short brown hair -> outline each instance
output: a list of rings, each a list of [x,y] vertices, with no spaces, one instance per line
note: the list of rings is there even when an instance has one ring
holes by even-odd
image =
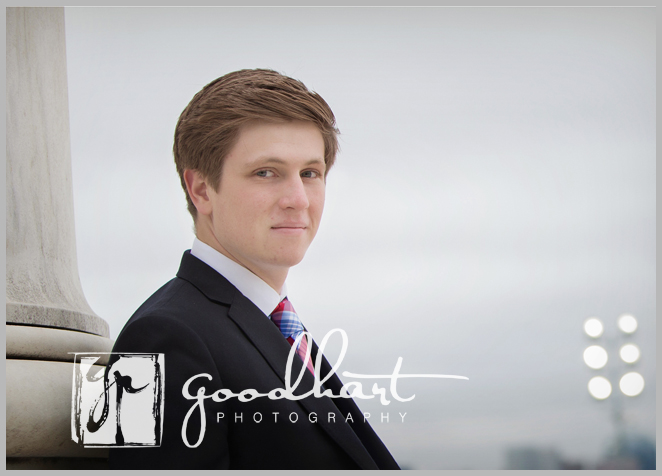
[[[236,71],[225,75],[211,82],[198,92],[180,115],[175,131],[173,151],[178,174],[187,197],[188,209],[195,222],[197,211],[189,196],[183,174],[185,169],[198,170],[210,182],[216,191],[219,186],[223,161],[238,139],[240,127],[252,121],[263,120],[275,122],[297,120],[311,122],[317,126],[324,138],[326,174],[333,164],[338,150],[337,130],[333,112],[321,96],[309,90],[303,83],[272,70],[256,69]]]

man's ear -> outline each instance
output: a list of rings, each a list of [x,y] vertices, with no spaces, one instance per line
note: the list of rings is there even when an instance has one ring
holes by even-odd
[[[184,180],[186,184],[187,190],[190,198],[197,210],[198,214],[209,215],[212,213],[212,209],[211,198],[209,192],[209,186],[206,180],[199,171],[192,169],[185,169],[183,173]]]

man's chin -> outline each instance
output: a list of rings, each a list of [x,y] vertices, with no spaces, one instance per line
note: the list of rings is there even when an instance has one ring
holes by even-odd
[[[300,263],[303,259],[305,255],[305,251],[303,252],[281,253],[276,255],[271,264],[280,267],[285,267],[289,268],[294,266]]]

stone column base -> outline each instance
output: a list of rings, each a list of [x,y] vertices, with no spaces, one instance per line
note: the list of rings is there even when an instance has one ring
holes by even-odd
[[[95,468],[107,465],[108,449],[96,448],[84,448],[73,441],[71,434],[72,397],[74,370],[74,355],[68,352],[111,352],[113,340],[80,332],[28,326],[7,325],[6,396],[6,445],[7,469],[61,469]]]

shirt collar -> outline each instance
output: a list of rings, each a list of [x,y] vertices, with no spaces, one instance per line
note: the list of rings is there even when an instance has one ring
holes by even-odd
[[[280,301],[287,296],[287,291],[286,284],[284,284],[280,294],[255,274],[246,268],[232,260],[210,246],[200,240],[196,237],[191,248],[191,254],[211,267],[224,277],[233,285],[246,297],[256,305],[268,318]]]

